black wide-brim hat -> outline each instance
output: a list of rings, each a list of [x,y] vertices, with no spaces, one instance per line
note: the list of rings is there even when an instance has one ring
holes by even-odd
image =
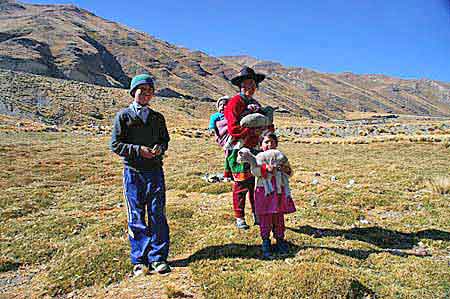
[[[246,66],[241,69],[241,70],[238,75],[234,77],[231,79],[231,83],[236,86],[240,87],[242,82],[247,79],[254,79],[257,85],[264,80],[266,76],[263,74],[255,73],[255,71],[251,68]]]

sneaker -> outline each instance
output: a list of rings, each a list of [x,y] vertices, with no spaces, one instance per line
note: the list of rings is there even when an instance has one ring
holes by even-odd
[[[289,246],[287,242],[283,239],[277,239],[276,247],[276,251],[280,254],[287,254],[289,251]]]
[[[141,264],[136,264],[135,266],[134,264],[133,271],[133,276],[139,276],[145,274],[146,270],[145,272],[146,268],[145,265]]]
[[[156,272],[162,274],[166,273],[171,272],[171,268],[170,267],[166,261],[159,261],[157,262],[152,262],[151,264],[151,268]]]
[[[257,217],[256,213],[253,213],[254,223],[254,225],[259,225],[260,224],[258,216]]]
[[[270,239],[263,239],[262,248],[262,252],[263,258],[267,259],[271,257],[271,243]]]
[[[246,222],[245,219],[241,218],[236,218],[236,225],[238,229],[242,229],[246,230],[250,228],[249,227]]]

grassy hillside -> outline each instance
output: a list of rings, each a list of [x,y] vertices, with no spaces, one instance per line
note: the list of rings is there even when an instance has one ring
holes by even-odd
[[[167,213],[171,229],[172,246],[170,259],[174,268],[173,274],[163,277],[153,275],[137,278],[129,278],[128,243],[126,233],[126,214],[122,196],[121,161],[107,149],[108,137],[88,136],[65,132],[18,132],[16,127],[4,121],[0,135],[1,188],[0,201],[0,289],[1,297],[19,297],[62,296],[136,298],[145,293],[161,298],[444,298],[450,294],[450,253],[449,194],[433,193],[429,181],[448,176],[450,168],[449,148],[442,143],[404,141],[363,144],[312,144],[296,143],[282,139],[280,148],[289,156],[295,170],[291,183],[298,212],[287,216],[287,235],[291,248],[289,254],[269,261],[261,259],[258,230],[255,226],[245,233],[234,228],[231,204],[231,185],[227,183],[211,184],[201,180],[202,174],[221,171],[223,152],[206,136],[173,134],[165,164],[168,200]],[[316,185],[311,183],[314,178],[320,182]]]

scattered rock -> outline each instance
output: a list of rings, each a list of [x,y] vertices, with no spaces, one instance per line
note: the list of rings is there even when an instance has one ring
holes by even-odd
[[[207,173],[202,176],[202,179],[208,182],[209,183],[218,183],[224,181],[225,181],[225,179],[223,173],[217,173],[211,174]]]
[[[102,115],[101,113],[96,111],[93,111],[89,113],[89,117],[90,116],[96,119],[100,120],[104,119],[103,113]]]
[[[311,207],[317,207],[318,203],[318,199],[316,197],[312,197],[309,202]]]
[[[365,219],[361,219],[359,222],[362,224],[366,225],[369,224],[369,221]]]
[[[45,132],[57,132],[59,131],[57,127],[55,126],[48,126],[50,127],[46,127],[42,130]]]
[[[354,186],[356,182],[355,181],[354,179],[350,179],[347,185],[346,184],[346,188],[350,188]]]
[[[413,254],[419,256],[429,256],[431,255],[429,251],[424,246],[420,241],[418,245],[412,249]]]
[[[369,224],[369,222],[364,216],[360,215],[358,218],[359,223],[365,225]]]
[[[319,180],[316,178],[314,178],[311,183],[313,185],[318,185],[319,184]]]

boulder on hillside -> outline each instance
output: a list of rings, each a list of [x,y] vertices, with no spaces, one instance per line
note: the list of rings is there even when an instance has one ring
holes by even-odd
[[[283,114],[289,114],[292,112],[284,108],[277,108],[279,109],[275,110],[276,113]]]
[[[187,65],[192,71],[198,75],[205,77],[206,76],[211,76],[212,74],[208,72],[201,66],[199,62],[193,61],[189,61],[187,64]]]
[[[318,93],[319,91],[319,89],[313,85],[309,83],[307,83],[305,82],[303,87],[305,87],[303,88],[307,90],[306,91],[313,93]]]
[[[188,99],[192,99],[193,97],[189,95],[184,95],[169,88],[165,88],[158,90],[155,94],[156,96],[170,98]]]
[[[202,102],[216,102],[216,100],[210,97],[204,96],[206,97],[201,97],[199,100]]]
[[[299,112],[302,117],[311,118],[312,118],[311,112],[309,110],[305,109],[301,109],[303,108],[299,109]]]

